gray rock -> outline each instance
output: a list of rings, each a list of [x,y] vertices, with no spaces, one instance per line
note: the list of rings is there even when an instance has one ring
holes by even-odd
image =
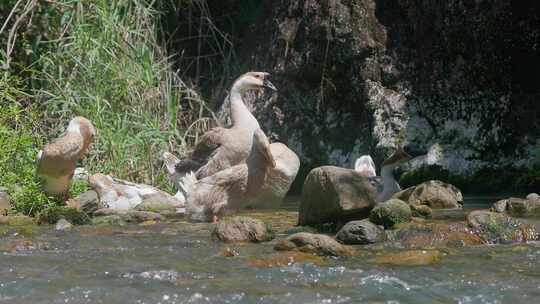
[[[431,180],[416,186],[410,187],[395,194],[393,197],[409,203],[411,205],[426,205],[433,209],[462,208],[463,201],[463,197],[460,190],[453,185],[436,180]]]
[[[158,213],[145,211],[127,210],[120,210],[114,209],[104,208],[96,211],[93,215],[98,217],[105,216],[118,216],[122,221],[134,223],[139,223],[147,221],[160,221],[164,220],[164,217]]]
[[[510,215],[518,217],[540,217],[540,200],[533,194],[529,194],[526,199],[512,197],[495,202],[492,207],[492,210],[502,213],[502,212],[506,212]]]
[[[397,224],[401,223],[410,222],[412,215],[412,211],[408,204],[398,199],[392,199],[385,202],[379,203],[374,207],[370,214],[370,221],[376,224],[384,226],[386,228],[390,228]]]
[[[220,222],[215,226],[212,232],[213,237],[225,242],[259,242],[270,241],[274,236],[273,232],[270,227],[260,220],[247,217],[242,217],[238,216]]]
[[[410,205],[412,211],[412,215],[415,217],[417,217],[428,218],[428,219],[433,217],[433,211],[429,206],[425,205]]]
[[[105,205],[101,203],[99,198],[97,192],[93,190],[89,190],[80,194],[80,195],[73,199],[68,201],[68,206],[73,207],[84,212],[88,214],[93,214],[97,210],[105,207]]]
[[[274,249],[280,251],[290,251],[292,250],[313,253],[318,255],[331,256],[351,256],[355,254],[354,249],[341,244],[334,239],[326,235],[301,232],[292,235],[280,241],[275,245]]]
[[[507,206],[507,199],[502,199],[504,200],[500,200],[494,203],[491,209],[492,209],[492,211],[500,213],[506,212]]]
[[[491,212],[486,210],[477,210],[468,214],[467,219],[468,225],[487,243],[508,243],[529,241],[538,239],[538,234],[534,226],[524,224],[502,213]]]
[[[123,226],[127,225],[127,223],[122,216],[118,215],[105,215],[103,216],[99,216],[92,218],[92,224],[97,225],[106,225]]]
[[[336,236],[336,239],[345,244],[370,244],[379,242],[384,240],[384,230],[378,226],[365,219],[366,220],[354,221],[349,222],[340,229]]]
[[[526,198],[527,200],[534,201],[540,200],[540,195],[539,195],[536,193],[531,193],[526,196]]]
[[[8,194],[6,189],[2,188],[0,188],[0,215],[8,214],[7,213],[7,212],[11,207],[10,203],[11,199],[10,195]]]
[[[370,183],[367,177],[356,171],[349,169],[331,166],[324,166],[313,169],[308,175],[304,184],[299,212],[299,225],[318,225],[329,222],[343,221],[353,219],[361,219],[366,217],[371,209],[375,204],[375,198],[376,190]]]
[[[58,220],[55,226],[55,230],[58,231],[67,231],[71,230],[73,226],[70,222],[63,218],[62,218]]]

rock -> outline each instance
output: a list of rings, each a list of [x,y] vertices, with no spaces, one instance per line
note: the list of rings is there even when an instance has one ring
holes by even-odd
[[[412,213],[411,208],[404,202],[398,199],[392,199],[385,202],[379,203],[374,207],[370,214],[369,220],[375,224],[381,225],[386,228],[390,228],[397,224],[411,221]]]
[[[540,195],[536,193],[531,193],[526,196],[526,198],[527,200],[532,201],[540,201]]]
[[[307,226],[296,226],[291,228],[290,228],[283,231],[282,233],[288,235],[290,235],[301,232],[316,233],[317,233],[317,229]]]
[[[507,206],[507,199],[503,199],[494,203],[491,209],[492,209],[492,211],[501,213],[506,212]]]
[[[526,225],[501,213],[492,212],[483,210],[478,210],[470,213],[467,217],[467,221],[470,227],[474,229],[475,233],[479,235],[486,243],[508,243],[529,241],[538,239],[538,234],[535,227],[531,225]]]
[[[70,222],[63,218],[62,218],[58,220],[55,226],[55,230],[58,231],[67,231],[71,230],[73,226]]]
[[[290,236],[285,239],[281,240],[275,245],[274,249],[280,251],[296,251],[312,253],[314,254],[328,256],[351,256],[355,253],[353,248],[341,244],[334,239],[326,235],[301,232],[302,233],[297,233]]]
[[[89,178],[90,185],[98,194],[102,204],[107,208],[121,210],[132,210],[142,204],[147,207],[151,206],[155,208],[159,205],[162,210],[164,205],[170,206],[169,210],[179,208],[183,208],[184,204],[179,200],[173,196],[163,191],[148,185],[132,183],[127,181],[118,179],[98,173],[93,175]]]
[[[272,240],[274,236],[272,229],[266,224],[263,221],[247,217],[236,216],[230,219],[223,220],[216,225],[212,232],[212,235],[219,240],[226,242],[263,242]]]
[[[88,214],[93,214],[97,210],[105,207],[105,205],[101,203],[99,198],[97,192],[93,190],[89,190],[80,194],[80,195],[75,198],[68,201],[67,206],[75,208]]]
[[[429,206],[425,205],[410,205],[412,211],[412,215],[415,217],[428,218],[426,219],[432,218],[433,214],[433,211]]]
[[[399,247],[412,248],[441,247],[458,247],[480,245],[485,242],[464,222],[456,222],[414,223],[410,223],[400,224],[393,230],[386,231],[386,235],[388,242],[393,243]]]
[[[463,201],[463,197],[460,190],[454,186],[437,180],[431,180],[416,186],[410,187],[393,195],[393,197],[404,201],[412,205],[426,205],[433,209],[462,208]]]
[[[499,213],[506,212],[512,216],[521,217],[540,217],[540,200],[535,193],[528,195],[526,199],[511,197],[507,199],[500,200],[494,203],[491,209]]]
[[[99,216],[92,218],[92,224],[95,225],[108,225],[119,226],[123,226],[127,225],[127,223],[123,217],[119,215],[107,215],[103,216]]]
[[[5,188],[1,188],[0,186],[0,215],[7,215],[7,211],[11,208],[11,203],[10,205],[11,198],[9,194],[7,192]]]
[[[76,225],[80,225],[89,224],[91,221],[87,214],[75,208],[62,206],[55,206],[44,209],[37,216],[37,224],[55,224],[62,218],[63,218]]]
[[[399,265],[406,266],[416,266],[427,265],[436,263],[440,260],[442,255],[440,251],[436,250],[409,250],[395,253],[385,253],[372,259],[371,258],[371,262],[379,264]]]
[[[140,223],[148,221],[163,221],[164,217],[158,213],[145,211],[129,210],[122,210],[114,209],[105,208],[97,210],[93,215],[97,217],[106,216],[118,216],[121,220],[125,222],[136,223]],[[114,220],[116,221],[116,217]]]
[[[366,217],[371,209],[375,204],[375,189],[370,183],[367,177],[351,169],[329,166],[324,166],[313,169],[308,175],[305,181],[302,193],[298,222],[299,225],[320,225],[328,222],[345,221],[351,219],[361,219]]]
[[[345,244],[370,244],[382,241],[384,240],[384,230],[378,226],[369,221],[370,220],[364,219],[366,220],[354,221],[349,222],[342,227],[336,235],[336,239]]]
[[[1,216],[0,214],[0,224],[6,225],[17,226],[31,225],[35,224],[35,222],[34,218],[27,216],[22,215],[6,216]]]

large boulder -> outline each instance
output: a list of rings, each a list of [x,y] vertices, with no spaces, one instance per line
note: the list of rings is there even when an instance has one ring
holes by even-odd
[[[540,197],[534,193],[530,193],[525,199],[512,197],[498,201],[493,204],[492,209],[497,212],[506,212],[512,216],[523,217],[540,217]]]
[[[0,215],[5,215],[10,208],[10,201],[11,199],[9,195],[6,191],[6,189],[0,187]]]
[[[379,203],[375,206],[371,212],[369,217],[371,222],[380,225],[384,226],[386,228],[391,228],[395,225],[401,223],[410,222],[412,215],[412,211],[408,204],[398,199],[391,199],[385,202]]]
[[[507,216],[503,213],[499,213],[482,210],[477,210],[468,214],[467,219],[468,225],[487,243],[503,243],[524,242],[538,239],[538,234],[535,227],[531,225],[527,225]]]
[[[355,221],[351,221],[346,224],[340,229],[336,235],[336,239],[345,244],[370,244],[383,241],[385,233],[382,228],[365,219],[366,220]]]
[[[341,244],[331,237],[326,235],[301,232],[292,235],[278,242],[274,248],[279,251],[296,251],[307,252],[319,255],[330,256],[350,256],[354,255],[354,250],[347,246]]]
[[[433,209],[439,209],[462,208],[463,201],[463,197],[460,190],[453,185],[436,180],[431,180],[418,185],[410,187],[393,195],[393,197],[404,201],[412,205],[426,205]]]
[[[308,175],[305,181],[302,193],[298,223],[300,225],[318,225],[324,223],[366,218],[375,203],[375,198],[376,190],[370,183],[367,177],[351,169],[342,168],[333,166],[324,166],[313,169]]]
[[[272,229],[261,220],[245,217],[238,216],[231,219],[221,221],[217,224],[212,232],[212,235],[219,240],[226,242],[260,242],[273,240],[274,234]]]

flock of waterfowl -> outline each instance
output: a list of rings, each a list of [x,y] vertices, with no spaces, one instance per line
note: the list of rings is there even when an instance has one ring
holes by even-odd
[[[179,191],[175,196],[185,207],[180,209],[192,220],[216,222],[223,214],[250,206],[255,207],[279,204],[287,193],[300,167],[300,161],[297,155],[285,145],[281,143],[270,143],[257,120],[245,105],[242,97],[247,91],[268,88],[277,92],[276,87],[270,82],[268,72],[247,72],[235,80],[229,93],[232,126],[228,128],[217,127],[205,132],[187,157],[180,159],[168,152],[163,153],[162,158],[168,172],[177,185]],[[88,119],[81,117],[75,117],[70,122],[64,135],[48,144],[37,155],[37,173],[42,178],[44,192],[65,198],[78,161],[84,158],[96,134],[96,130]],[[393,194],[401,190],[393,175],[394,167],[420,154],[407,147],[399,149],[382,163],[381,176],[377,176],[374,162],[369,155],[362,156],[355,162],[355,170],[366,176],[376,190],[376,202],[388,200]],[[102,184],[113,184],[113,178],[99,175],[98,181],[90,184],[97,188],[104,188]],[[114,189],[108,196],[120,191]],[[104,194],[103,189],[93,189]]]

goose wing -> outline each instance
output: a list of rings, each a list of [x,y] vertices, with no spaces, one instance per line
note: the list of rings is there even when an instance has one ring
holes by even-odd
[[[204,133],[199,140],[188,158],[180,160],[175,166],[177,172],[182,173],[187,173],[191,171],[196,171],[206,164],[220,152],[220,148],[223,144],[227,131],[225,128],[218,127],[210,130]],[[196,177],[201,178],[201,175]]]

